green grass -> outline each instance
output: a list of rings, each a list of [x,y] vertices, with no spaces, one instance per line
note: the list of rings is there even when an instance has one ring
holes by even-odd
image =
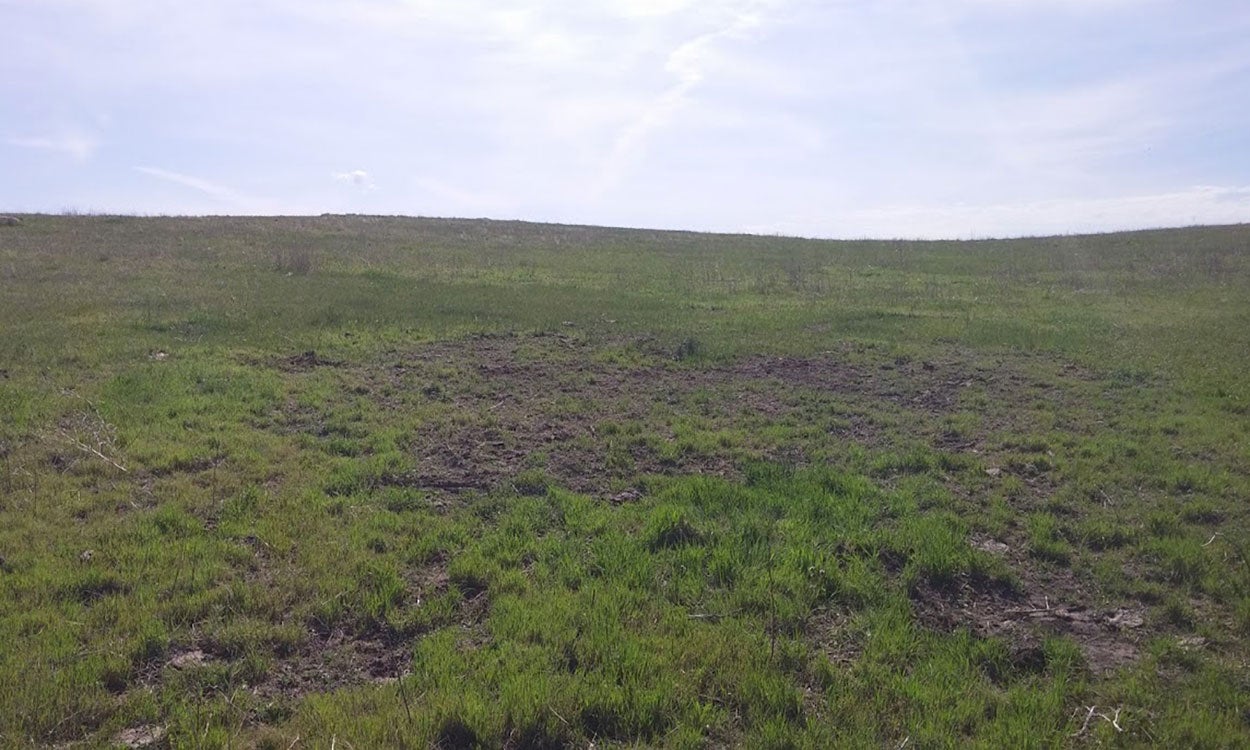
[[[166,747],[919,747],[1235,747],[1250,743],[1250,536],[1248,527],[1250,408],[1250,228],[1231,227],[981,242],[840,242],[472,221],[358,217],[205,219],[29,216],[0,234],[0,746],[116,747],[126,729],[155,728]]]

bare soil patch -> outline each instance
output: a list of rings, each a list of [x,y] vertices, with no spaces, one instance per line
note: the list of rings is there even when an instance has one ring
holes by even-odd
[[[807,463],[811,454],[854,443],[884,448],[905,440],[923,440],[939,451],[979,453],[992,432],[1025,426],[1032,415],[1019,407],[1023,397],[1062,408],[1065,391],[1033,380],[1020,363],[882,359],[880,354],[851,346],[810,357],[764,356],[701,367],[648,353],[641,364],[606,361],[601,350],[561,334],[529,336],[498,336],[435,344],[398,354],[388,366],[355,366],[365,394],[386,410],[421,407],[436,415],[412,437],[413,471],[384,478],[384,483],[427,490],[439,503],[469,491],[486,492],[505,485],[527,468],[540,468],[558,485],[606,499],[620,494],[641,474],[737,475],[737,467],[744,459],[767,459],[798,466]],[[966,395],[979,392],[982,421],[975,434],[954,434],[942,426],[942,418],[967,408]],[[279,420],[289,430],[326,434],[319,414],[289,406]],[[683,425],[727,433],[723,443],[700,444],[680,439]],[[340,365],[308,353],[284,360],[289,368]],[[781,441],[766,434],[772,426],[803,431],[804,439]],[[1056,377],[1079,380],[1084,373],[1055,364]]]
[[[808,357],[759,356],[708,365],[674,361],[668,353],[637,343],[644,356],[623,362],[600,356],[604,351],[562,334],[487,337],[434,344],[398,354],[387,366],[356,367],[363,394],[385,409],[432,408],[435,415],[410,443],[416,469],[384,478],[382,483],[424,490],[436,506],[512,484],[525,469],[540,468],[552,483],[616,503],[638,500],[637,477],[648,474],[737,476],[743,460],[762,459],[797,465],[851,444],[890,450],[920,443],[942,452],[977,456],[993,469],[991,479],[1014,475],[1029,489],[1022,504],[1038,503],[1054,490],[1048,469],[997,461],[993,435],[1027,433],[1038,413],[1081,413],[1076,406],[1099,381],[1095,374],[1073,365],[1028,356],[979,361],[955,353],[940,361],[897,358],[854,345]],[[1065,635],[1079,644],[1092,672],[1105,673],[1136,659],[1135,612],[1098,610],[1068,570],[1042,575],[1002,541],[973,539],[980,550],[1008,557],[1022,577],[1022,594],[967,582],[944,590],[920,589],[913,598],[922,624],[945,632],[965,628],[982,637],[1004,637],[1026,662],[1047,634]],[[679,441],[683,422],[710,432],[725,430],[735,437],[730,443],[690,446]],[[316,413],[290,410],[283,419],[290,429],[319,432]],[[953,432],[944,424],[956,412],[977,414],[976,429]],[[854,658],[855,644],[829,642],[830,655],[838,661]],[[779,440],[766,435],[776,427],[800,438]],[[536,489],[513,484],[522,494]]]
[[[275,660],[264,681],[253,687],[254,694],[269,698],[297,698],[309,693],[326,692],[354,685],[393,680],[405,673],[411,665],[412,639],[380,629],[373,629],[364,633],[337,628],[328,633],[313,632],[296,653]]]
[[[413,648],[423,632],[400,632],[382,622],[343,622],[326,628],[312,621],[296,648],[269,654],[269,666],[262,677],[248,687],[252,694],[267,701],[283,702],[296,700],[307,694],[328,692],[357,685],[394,681],[411,671]],[[477,590],[454,584],[447,572],[448,558],[439,555],[420,567],[408,570],[404,575],[407,585],[404,606],[416,607],[456,586],[463,595],[455,610],[452,623],[440,622],[438,626],[450,625],[463,631],[462,642],[475,648],[487,640],[484,624],[490,610],[490,596],[485,589]],[[168,678],[170,671],[191,671],[216,665],[233,663],[240,656],[214,649],[213,644],[203,641],[174,648],[161,659],[147,665],[141,670],[140,683],[152,686]],[[268,579],[268,561],[264,545],[250,536],[245,542],[256,549],[257,568],[250,573],[254,579]]]
[[[299,372],[308,371],[318,367],[339,366],[342,362],[321,357],[312,349],[299,354],[279,359],[274,363],[276,367],[287,372]]]
[[[1040,645],[1046,635],[1063,635],[1078,645],[1091,672],[1102,675],[1134,662],[1140,653],[1138,630],[1144,623],[1143,611],[1131,608],[1097,609],[1082,603],[1089,598],[1066,571],[1046,583],[1025,569],[1024,593],[1019,593],[1003,586],[965,580],[944,588],[921,586],[911,595],[918,620],[927,627],[946,632],[965,629],[981,637],[1001,637],[1007,642],[1017,666],[1030,667],[1041,654]]]
[[[414,644],[422,633],[398,632],[380,623],[372,623],[362,628],[336,626],[328,630],[312,627],[307,637],[296,651],[276,659],[264,681],[253,687],[253,692],[261,697],[294,699],[310,693],[325,692],[360,684],[393,681],[410,671]],[[452,584],[447,571],[448,559],[441,556],[406,574],[408,605],[420,607],[424,601],[446,593]],[[489,595],[485,590],[465,592],[456,610],[456,625],[472,639],[480,640],[489,610]]]

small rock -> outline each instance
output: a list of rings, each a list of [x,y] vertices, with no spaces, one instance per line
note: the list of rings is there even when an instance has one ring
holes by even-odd
[[[1006,554],[1010,549],[1009,545],[990,538],[984,539],[974,539],[970,541],[970,545],[977,550],[999,555]]]
[[[639,499],[642,495],[638,490],[631,488],[614,495],[610,498],[613,503],[620,503],[631,502]]]
[[[201,666],[206,662],[207,658],[205,654],[202,650],[196,649],[177,654],[169,660],[169,665],[177,669],[183,669]]]
[[[145,725],[123,730],[116,736],[115,742],[128,748],[141,748],[153,746],[160,742],[165,736],[167,728],[156,725]]]
[[[169,357],[168,353],[162,350],[158,350],[150,354],[150,358],[154,360],[161,361],[165,360]]]
[[[82,552],[79,557],[80,561],[84,563],[89,562],[93,559],[94,555],[94,550],[88,549]]]
[[[997,477],[1001,475],[1002,471],[999,467],[992,467],[985,469],[985,474],[991,477]]]
[[[1179,637],[1177,643],[1183,650],[1190,651],[1200,649],[1206,645],[1207,641],[1204,637],[1195,635]]]
[[[1112,625],[1118,628],[1140,628],[1144,623],[1144,617],[1140,612],[1132,610],[1123,609],[1119,609],[1109,618],[1108,622]]]

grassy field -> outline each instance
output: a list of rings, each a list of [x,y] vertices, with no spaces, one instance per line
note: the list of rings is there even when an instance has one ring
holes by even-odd
[[[0,232],[0,746],[237,748],[876,747],[1247,747],[1250,738],[1250,226],[1199,228],[1097,236],[966,242],[835,242],[476,221],[385,218],[162,218],[29,216]]]

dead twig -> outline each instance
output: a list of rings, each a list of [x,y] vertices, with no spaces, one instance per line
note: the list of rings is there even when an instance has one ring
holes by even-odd
[[[94,455],[107,462],[125,473],[128,473],[128,469],[117,461],[106,455],[96,448],[86,444],[70,436],[69,441],[78,448],[83,451]]]
[[[71,390],[64,390],[62,394],[82,401],[89,408],[77,412],[63,419],[52,437],[58,441],[72,446],[82,452],[95,456],[127,474],[128,470],[124,465],[109,454],[116,454],[116,428],[102,417],[96,404]]]
[[[1096,708],[1095,706],[1089,706],[1081,728],[1068,736],[1075,737],[1082,735],[1087,729],[1090,721],[1094,716]],[[1079,709],[1076,709],[1073,714],[1075,714]]]
[[[1045,614],[1055,612],[1049,606],[1038,608],[1020,608],[1008,610],[1004,613],[1010,616],[1017,616],[1041,614]],[[1059,610],[1061,618],[1063,615],[1063,610]]]
[[[550,712],[558,719],[567,726],[571,726],[567,720],[562,716],[552,707],[548,706]]]
[[[773,554],[769,558],[768,578],[770,609],[770,622],[769,626],[770,648],[770,660],[775,659],[776,646],[778,631],[776,601],[775,600],[775,587],[773,581]]]
[[[408,698],[404,683],[404,675],[400,674],[397,681],[398,683],[398,688],[407,716],[410,725],[412,722],[412,717]]]
[[[1087,712],[1084,718],[1081,728],[1076,732],[1069,735],[1072,737],[1080,736],[1088,730],[1091,721],[1095,718],[1101,719],[1110,723],[1117,732],[1123,732],[1124,730],[1119,723],[1122,708],[1115,708],[1113,716],[1099,711],[1096,705],[1086,707]],[[1078,713],[1080,709],[1075,709],[1073,714]]]

